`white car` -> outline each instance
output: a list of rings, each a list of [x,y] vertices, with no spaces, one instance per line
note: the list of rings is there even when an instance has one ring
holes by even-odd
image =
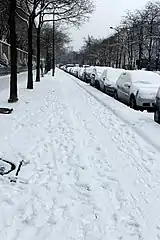
[[[91,67],[88,65],[82,65],[84,66],[80,68],[78,72],[78,78],[84,81],[85,81],[85,78],[86,68]]]
[[[137,110],[141,110],[154,111],[155,100],[157,91],[160,85],[160,76],[154,72],[139,70],[136,71],[126,71],[120,75],[120,76],[116,83],[116,87],[114,95],[116,99],[118,99],[130,106],[132,108]]]
[[[91,81],[91,75],[95,69],[95,66],[88,66],[90,67],[85,67],[85,71],[83,73],[83,79],[86,83],[90,83]]]
[[[66,67],[66,70],[69,74],[70,72],[72,67]]]
[[[154,121],[157,122],[159,125],[160,123],[160,86],[159,88],[156,95],[155,104]]]
[[[126,70],[122,69],[119,69],[115,68],[107,67],[104,71],[102,75],[101,74],[100,83],[100,89],[104,92],[114,96],[114,93],[117,80],[121,74],[122,73]]]
[[[101,78],[102,80],[102,75],[107,68],[108,67],[95,66],[91,74],[91,80],[90,82],[91,86],[95,86],[97,89],[101,89],[102,88],[101,84],[102,86],[102,82]]]
[[[74,71],[75,67],[71,67],[69,71],[70,74],[74,75]]]
[[[76,66],[72,68],[72,72],[71,73],[76,77],[78,77],[78,74],[79,68],[80,67]]]
[[[85,69],[82,67],[80,67],[78,71],[78,78],[81,79],[82,79],[82,76]]]

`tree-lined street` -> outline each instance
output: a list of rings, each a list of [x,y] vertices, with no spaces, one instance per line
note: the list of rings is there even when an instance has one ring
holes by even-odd
[[[129,4],[127,0],[109,2],[104,0],[22,0],[0,0],[0,75],[10,73],[0,77],[0,226],[0,240],[160,240],[160,213],[159,209],[160,191],[160,126],[160,65],[159,61],[160,45],[160,2],[148,2],[142,9],[127,11],[121,22],[116,19],[122,5]],[[83,44],[78,50],[70,32],[71,27],[77,34],[76,44],[83,35]],[[105,25],[103,37],[97,33]],[[83,31],[80,26],[85,23]],[[89,29],[85,30],[88,23]]]

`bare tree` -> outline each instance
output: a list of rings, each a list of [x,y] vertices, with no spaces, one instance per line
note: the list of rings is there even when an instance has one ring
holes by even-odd
[[[16,15],[16,0],[9,0],[9,20],[8,24],[9,24],[10,35],[11,53],[11,71],[10,88],[10,96],[8,100],[9,103],[18,101],[17,90],[17,61],[16,36],[16,25],[15,21]]]
[[[91,1],[92,0],[76,0],[78,1],[72,0],[68,1],[64,0],[26,0],[26,4],[28,9],[29,14],[28,27],[28,77],[27,88],[29,89],[33,89],[33,85],[32,64],[32,54],[33,56],[32,39],[33,35],[32,34],[33,27],[35,23],[35,19],[39,16],[38,34],[37,38],[38,50],[38,60],[40,55],[39,53],[40,51],[39,44],[39,38],[40,34],[39,33],[42,26],[44,22],[51,22],[58,21],[76,24],[79,25],[80,23],[88,18],[90,13],[93,11],[93,5]],[[37,74],[39,75],[39,62],[37,65]],[[38,75],[37,78],[38,82],[39,81],[39,77]]]
[[[50,24],[46,23],[42,28],[41,33],[41,53],[45,56],[46,62],[46,72],[50,71],[51,67],[52,51],[53,46],[52,42],[53,30],[52,26]],[[62,29],[56,25],[55,28],[55,41],[56,51],[57,53],[61,53],[61,52],[70,41],[70,40],[66,32]]]

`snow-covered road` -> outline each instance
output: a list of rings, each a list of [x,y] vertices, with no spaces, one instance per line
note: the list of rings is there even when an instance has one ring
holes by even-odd
[[[16,111],[10,116],[0,116],[0,156],[17,164],[23,159],[24,161],[17,183],[10,183],[8,175],[0,178],[0,239],[11,240],[99,240],[160,240],[160,212],[159,208],[160,200],[160,145],[156,140],[160,135],[160,127],[144,114],[135,112],[96,90],[61,71],[57,70],[55,78],[45,77],[41,83],[36,83],[35,91],[31,92],[24,89],[25,85],[21,84],[21,101],[13,105]],[[6,106],[3,99],[6,93],[4,90],[0,96],[0,104]],[[145,134],[148,130],[149,135]]]

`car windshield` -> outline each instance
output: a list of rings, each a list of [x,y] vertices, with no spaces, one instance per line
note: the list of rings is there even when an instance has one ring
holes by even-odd
[[[114,82],[116,82],[119,77],[120,76],[123,71],[124,73],[124,70],[122,69],[113,69],[115,68],[106,70],[107,80]]]
[[[131,74],[133,82],[137,82],[147,84],[160,84],[160,76],[158,74],[148,71],[135,71],[131,72]]]
[[[144,84],[151,84],[151,82],[147,81],[136,81],[133,83],[138,83],[146,85]]]

